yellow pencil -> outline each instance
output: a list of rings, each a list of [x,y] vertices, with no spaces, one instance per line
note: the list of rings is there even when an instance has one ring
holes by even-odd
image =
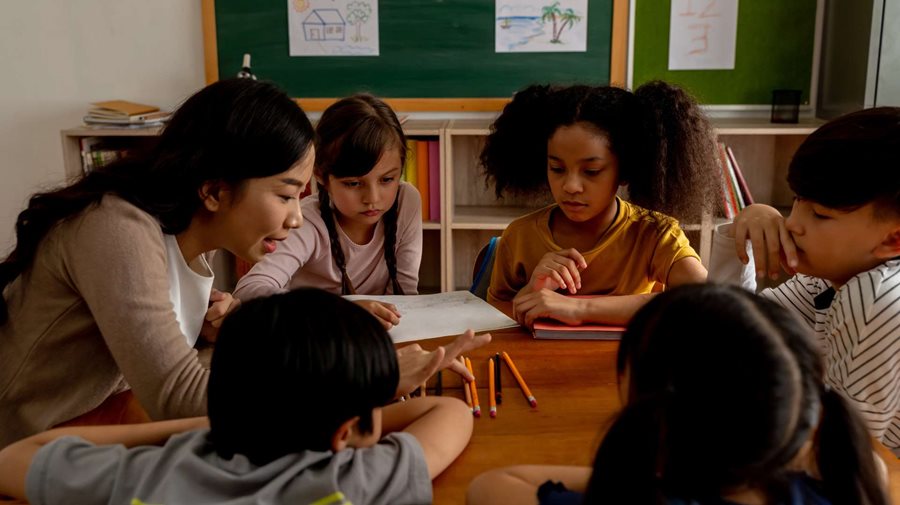
[[[422,397],[426,397],[427,395],[426,389],[427,387],[427,382],[423,382],[420,387],[420,392],[421,390],[420,396]]]
[[[471,396],[471,392],[469,388],[468,383],[463,379],[463,388],[466,402],[469,408],[472,409],[473,405]],[[465,360],[462,356],[459,356],[458,359],[465,367]]]
[[[536,408],[537,403],[535,398],[530,391],[527,385],[517,369],[510,356],[505,351],[501,353],[504,360],[510,369],[531,406]]]
[[[472,365],[470,359],[466,356],[465,363],[467,368],[472,375],[474,379],[468,385],[471,389],[472,402],[473,406],[473,413],[475,417],[480,417],[481,413],[481,410],[477,393],[477,389],[476,382],[474,378],[474,373]]]
[[[495,392],[495,373],[492,359],[488,357],[488,373],[489,395],[489,414],[491,418],[495,418],[497,415],[497,410]]]

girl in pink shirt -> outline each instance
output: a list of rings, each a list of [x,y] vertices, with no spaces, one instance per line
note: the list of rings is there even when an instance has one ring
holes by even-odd
[[[304,286],[320,288],[338,294],[416,294],[422,247],[421,200],[414,186],[400,181],[406,154],[406,139],[396,115],[384,102],[370,95],[361,94],[342,99],[326,109],[317,127],[315,171],[318,194],[307,197],[301,204],[306,222],[256,265],[238,283],[234,295],[244,300]],[[399,314],[394,306],[374,301],[359,301],[361,305],[378,318],[388,329],[399,322]]]

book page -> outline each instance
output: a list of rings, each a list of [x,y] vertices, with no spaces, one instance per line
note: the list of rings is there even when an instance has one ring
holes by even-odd
[[[381,296],[351,295],[343,297],[349,300],[376,300],[396,305],[401,315],[400,323],[389,331],[394,342],[399,343],[462,334],[468,329],[479,332],[519,326],[516,322],[486,302],[467,291],[451,292],[427,295],[385,295]]]

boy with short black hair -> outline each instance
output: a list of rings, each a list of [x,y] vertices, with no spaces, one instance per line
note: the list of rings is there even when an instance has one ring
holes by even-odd
[[[51,430],[20,441],[0,451],[0,493],[38,503],[293,503],[364,504],[431,503],[431,481],[461,453],[472,434],[472,415],[464,403],[452,398],[430,397],[384,406],[394,398],[399,378],[396,350],[383,327],[363,308],[324,291],[304,289],[248,302],[227,318],[222,327],[214,354],[208,392],[209,417],[125,426],[67,428]]]
[[[777,278],[780,265],[792,276],[787,282],[759,293],[798,313],[818,335],[826,358],[826,383],[844,394],[864,417],[871,433],[900,457],[900,257],[900,107],[883,107],[846,114],[820,127],[803,142],[792,159],[787,179],[796,196],[791,213],[785,220],[777,210],[765,205],[752,205],[743,210],[731,224],[720,226],[715,235],[709,280],[738,281],[751,290],[756,288],[751,257],[755,259],[756,275]]]

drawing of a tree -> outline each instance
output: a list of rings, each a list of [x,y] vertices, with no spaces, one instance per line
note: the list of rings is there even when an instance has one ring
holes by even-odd
[[[346,19],[348,23],[356,27],[356,35],[350,38],[355,42],[359,42],[364,40],[361,34],[361,25],[368,21],[372,12],[371,6],[367,2],[359,1],[347,3],[347,14]]]
[[[563,43],[560,39],[562,32],[567,28],[571,28],[575,23],[580,22],[582,18],[576,14],[574,10],[569,8],[564,11],[559,8],[560,3],[557,1],[551,5],[543,7],[541,21],[543,22],[552,21],[553,25],[551,43]]]

